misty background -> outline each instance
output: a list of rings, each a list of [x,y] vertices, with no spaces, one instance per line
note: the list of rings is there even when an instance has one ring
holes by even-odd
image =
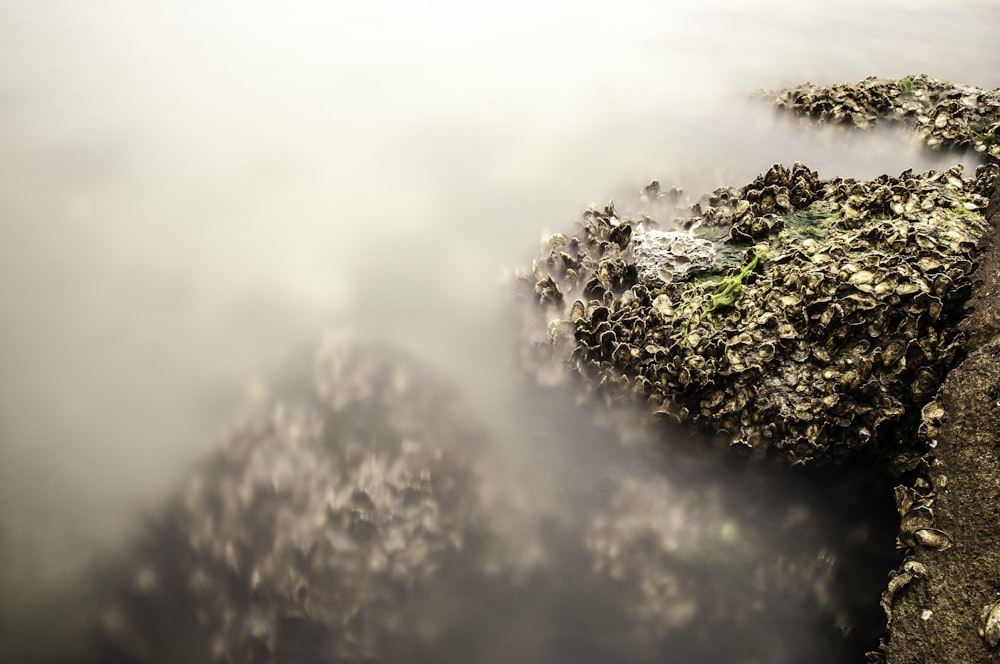
[[[75,583],[93,561],[113,549],[237,419],[271,399],[273,377],[328,327],[349,329],[403,346],[460,386],[483,419],[500,423],[519,418],[499,408],[513,339],[503,318],[511,289],[504,276],[529,265],[544,234],[569,229],[587,205],[615,198],[624,209],[651,179],[696,197],[720,185],[742,185],[773,163],[801,161],[824,176],[868,177],[975,162],[973,156],[923,153],[897,128],[861,133],[810,130],[749,96],[756,89],[918,74],[990,88],[1000,87],[1000,5],[990,0],[679,2],[643,0],[479,3],[466,1],[272,2],[262,0],[0,1],[0,655],[10,646],[27,615]]]

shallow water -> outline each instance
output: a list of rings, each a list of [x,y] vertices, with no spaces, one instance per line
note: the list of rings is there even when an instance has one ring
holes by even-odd
[[[275,375],[325,327],[348,327],[410,349],[464,389],[478,415],[500,430],[523,415],[512,411],[505,371],[510,354],[503,275],[530,264],[542,233],[567,229],[586,205],[615,197],[624,206],[651,178],[695,195],[723,184],[741,185],[772,163],[802,161],[824,176],[865,177],[946,166],[965,156],[921,154],[901,132],[812,132],[747,98],[757,88],[921,73],[984,87],[1000,87],[999,10],[991,1],[935,2],[727,2],[507,3],[485,6],[457,2],[279,3],[222,1],[43,3],[0,0],[0,620],[0,654],[22,647],[16,635],[30,609],[75,583],[88,564],[113,548],[235,419],[270,399]]]

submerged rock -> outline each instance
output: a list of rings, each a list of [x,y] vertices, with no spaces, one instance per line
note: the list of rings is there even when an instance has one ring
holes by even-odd
[[[406,641],[416,647],[428,636],[412,628],[420,620],[419,602],[434,590],[444,570],[459,563],[468,535],[474,531],[479,507],[467,449],[475,444],[476,436],[447,394],[434,389],[407,364],[358,344],[328,344],[319,355],[314,396],[294,406],[279,406],[268,420],[243,427],[198,468],[170,505],[147,524],[147,532],[122,560],[125,580],[104,603],[96,631],[98,662],[383,662],[389,648]]]
[[[339,663],[578,662],[736,661],[749,663],[838,662],[850,645],[841,632],[871,623],[856,601],[878,587],[853,577],[851,561],[861,555],[870,531],[846,509],[864,494],[858,486],[827,509],[832,484],[777,487],[768,475],[717,467],[712,458],[672,459],[662,474],[649,450],[658,433],[638,424],[631,413],[608,411],[593,419],[576,405],[572,391],[525,386],[512,413],[527,420],[524,442],[510,437],[492,446],[456,395],[384,348],[338,343],[326,345],[318,356],[312,388],[262,419],[243,426],[197,466],[173,498],[145,521],[145,533],[124,550],[99,581],[90,648],[76,648],[68,661],[141,664],[162,662]],[[507,470],[502,458],[515,446],[523,464]],[[608,439],[633,438],[634,448],[607,446]],[[531,427],[553,427],[547,435]]]
[[[622,218],[612,206],[588,210],[575,234],[553,236],[522,289],[537,301],[542,322],[529,316],[529,328],[547,330],[535,347],[577,373],[590,388],[614,399],[639,399],[655,417],[691,424],[755,454],[780,456],[795,464],[844,458],[873,447],[895,455],[901,426],[915,425],[916,414],[933,395],[960,352],[962,335],[957,326],[970,286],[973,259],[986,224],[981,212],[989,168],[974,179],[964,178],[961,167],[918,175],[909,172],[865,182],[838,178],[823,180],[800,163],[789,169],[778,164],[741,189],[722,188],[700,200],[685,223],[692,242],[714,242],[715,260],[710,266],[693,258],[687,280],[666,280],[638,268],[646,259],[641,239],[657,224],[648,217]]]
[[[731,646],[712,645],[717,633],[729,634],[728,642],[759,643],[754,634],[764,623],[779,622],[785,630],[809,629],[809,624],[848,629],[853,618],[840,604],[845,594],[836,588],[839,562],[838,553],[817,545],[825,539],[817,532],[823,521],[810,506],[790,501],[783,509],[762,519],[753,506],[736,504],[726,492],[710,484],[687,486],[661,478],[627,479],[604,510],[595,517],[585,537],[596,573],[605,576],[629,594],[625,609],[641,633],[662,643],[699,643],[701,653],[709,660]],[[826,661],[832,646],[823,643],[824,632],[814,627],[816,644],[787,654],[773,647],[765,653],[758,651],[754,656],[770,662],[793,661],[808,656],[811,661]],[[792,543],[809,542],[804,548]]]
[[[774,99],[776,107],[823,122],[852,125],[861,128],[870,128],[880,120],[904,122],[912,126],[917,137],[929,148],[971,149],[993,160],[1000,160],[1000,89],[990,90],[938,80],[923,74],[895,80],[870,77],[853,84],[846,83],[823,86],[807,83],[789,90],[762,93]]]

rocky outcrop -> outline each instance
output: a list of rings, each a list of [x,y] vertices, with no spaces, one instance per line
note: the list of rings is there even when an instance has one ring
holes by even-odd
[[[845,124],[864,129],[872,127],[879,121],[901,122],[910,125],[918,139],[931,149],[970,149],[993,161],[1000,160],[1000,90],[990,90],[938,80],[925,75],[915,75],[896,80],[871,77],[854,84],[846,83],[824,86],[807,83],[788,90],[761,93],[774,99],[776,107],[822,122]]]
[[[882,450],[883,474],[906,479],[894,492],[901,520],[897,548],[907,556],[891,575],[881,599],[889,624],[880,649],[868,658],[895,663],[1000,661],[1000,384],[1000,313],[995,301],[1000,294],[1000,182],[995,165],[981,168],[974,180],[963,180],[961,169],[867,182],[821,181],[799,164],[788,170],[778,165],[742,189],[723,188],[703,198],[683,222],[688,231],[659,231],[650,217],[620,215],[612,205],[587,211],[577,233],[552,236],[522,291],[537,303],[547,334],[537,339],[532,363],[543,357],[562,363],[592,392],[614,401],[638,399],[655,416],[722,433],[731,444],[798,463],[846,458],[868,446]],[[669,563],[669,546],[628,549],[628,540],[669,541],[657,528],[679,499],[666,487],[633,483],[616,499],[614,516],[601,519],[589,537],[600,569],[645,588],[630,609],[662,629],[685,622],[686,601]],[[660,250],[653,263],[644,249],[653,233]],[[615,535],[617,559],[604,554],[608,533]],[[661,195],[655,182],[645,193],[654,200]],[[806,574],[816,584],[816,569]]]
[[[552,236],[522,290],[539,305],[541,319],[530,324],[548,334],[536,347],[562,361],[591,389],[613,398],[645,401],[652,416],[694,426],[756,456],[775,455],[796,464],[845,458],[874,447],[890,455],[911,453],[899,432],[915,428],[915,419],[956,359],[963,337],[956,327],[970,289],[971,262],[986,224],[982,216],[985,170],[975,179],[962,178],[962,168],[859,182],[848,179],[823,180],[800,163],[790,169],[778,164],[741,189],[722,188],[703,198],[684,222],[688,237],[658,231],[648,216],[624,217],[612,206],[587,211],[575,234]],[[648,248],[651,234],[664,248],[652,266]]]
[[[974,289],[969,304],[971,312],[961,326],[968,337],[968,355],[946,378],[931,407],[926,410],[922,432],[930,448],[916,466],[913,483],[897,488],[902,522],[899,545],[907,549],[907,558],[893,574],[882,600],[888,619],[888,632],[881,651],[872,657],[893,664],[1000,662],[1000,566],[1000,177],[985,213],[991,222],[986,248],[974,273]],[[915,509],[947,538],[947,547],[926,547],[909,537]]]

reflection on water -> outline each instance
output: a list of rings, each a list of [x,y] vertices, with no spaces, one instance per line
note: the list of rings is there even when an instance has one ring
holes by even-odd
[[[495,427],[525,416],[502,399],[508,350],[500,273],[534,255],[542,232],[562,230],[591,202],[629,198],[653,177],[697,195],[724,183],[739,185],[774,162],[805,162],[821,174],[861,177],[948,165],[961,155],[923,156],[900,133],[889,130],[862,135],[809,131],[746,99],[757,87],[919,73],[988,87],[999,86],[1000,56],[994,46],[1000,11],[986,0],[952,3],[908,2],[736,3],[511,3],[486,8],[460,2],[276,3],[265,1],[36,3],[0,0],[0,556],[0,653],[6,653],[33,607],[76,583],[86,566],[126,535],[137,517],[175,485],[226,424],[269,398],[278,369],[326,325],[345,325],[406,347],[452,379]]]

